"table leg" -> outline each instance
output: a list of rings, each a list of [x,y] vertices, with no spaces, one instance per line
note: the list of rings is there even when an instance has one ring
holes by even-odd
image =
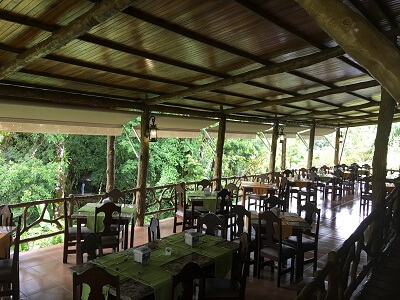
[[[304,254],[302,244],[302,232],[298,232],[300,233],[297,233],[297,245],[298,243],[296,258],[296,279],[303,277],[304,261]]]
[[[134,242],[134,237],[135,223],[136,219],[135,221],[134,216],[131,220],[131,225],[130,240],[130,248],[133,248]]]
[[[83,263],[80,258],[82,257],[81,250],[81,230],[82,220],[78,218],[77,221],[76,241],[76,264],[78,264]]]
[[[129,224],[129,220],[128,220],[124,222],[124,236],[123,247],[125,251],[128,247],[128,236]]]

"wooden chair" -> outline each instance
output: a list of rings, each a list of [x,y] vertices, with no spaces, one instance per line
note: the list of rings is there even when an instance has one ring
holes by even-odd
[[[217,232],[219,231],[221,232],[221,236],[222,238],[226,238],[227,228],[227,224],[225,220],[220,218],[216,214],[212,213],[208,213],[198,219],[197,230],[199,232],[209,234],[207,235],[217,236]]]
[[[301,201],[304,200],[307,202],[311,201],[316,203],[317,199],[318,185],[318,175],[315,173],[310,173],[310,178],[311,182],[308,182],[306,188],[304,189],[299,190],[297,200],[298,207],[299,209],[301,205]]]
[[[230,211],[230,209],[232,205],[231,196],[230,192],[226,189],[222,189],[221,191],[217,193],[217,207],[216,214],[220,217],[227,219],[228,219]]]
[[[360,209],[364,206],[368,207],[366,208],[368,209],[370,202],[372,205],[372,194],[371,177],[367,176],[360,180]]]
[[[212,299],[241,300],[245,299],[245,294],[247,278],[249,274],[249,238],[247,233],[242,233],[240,237],[240,241],[238,253],[238,258],[236,266],[232,267],[231,277],[230,279],[212,278],[206,278],[204,286],[204,295],[203,299],[211,300]]]
[[[332,201],[337,196],[339,196],[340,199],[342,196],[342,178],[338,177],[332,177],[326,184],[325,189],[325,193],[324,198],[326,199],[328,195],[328,194],[332,194]]]
[[[19,217],[17,226],[16,237],[14,241],[14,251],[12,259],[6,259],[0,260],[0,284],[3,285],[3,290],[0,290],[0,294],[1,298],[4,296],[12,296],[13,299],[19,299],[20,292],[19,287],[19,249],[20,241],[21,217]],[[12,289],[8,289],[10,285]]]
[[[3,226],[12,226],[13,222],[13,215],[8,205],[3,205],[0,209],[0,225]]]
[[[88,261],[91,260],[95,259],[101,254],[97,254],[97,250],[99,250],[101,246],[101,236],[92,232],[88,234],[80,245],[80,248],[78,260],[78,264],[82,264],[83,262],[83,256],[86,252],[88,259],[87,257]]]
[[[267,174],[261,174],[256,176],[256,181],[260,183],[264,183],[268,181],[268,177]]]
[[[294,175],[294,174],[293,170],[291,170],[287,169],[283,171],[282,174],[284,177],[293,177]]]
[[[189,300],[194,299],[195,293],[195,287],[194,289],[195,283],[194,285],[196,279],[201,279],[203,276],[202,270],[198,264],[194,262],[189,262],[183,267],[181,271],[172,277],[172,285],[170,295],[170,300]],[[175,288],[179,285],[181,285],[180,294],[175,296]]]
[[[182,231],[185,231],[186,229],[193,228],[194,224],[194,220],[200,216],[200,212],[194,210],[194,205],[192,206],[193,210],[189,208],[186,200],[186,196],[185,183],[183,182],[176,185],[174,191],[175,195],[174,199],[175,201],[174,206],[174,218],[173,233],[176,233],[176,227],[182,224]],[[181,220],[180,222],[177,220]]]
[[[110,199],[111,202],[116,203],[122,204],[126,204],[126,198],[124,193],[123,193],[118,189],[114,189],[110,191],[105,193],[106,194],[102,197],[102,201],[103,200],[107,198]]]
[[[263,206],[263,210],[271,210],[271,209],[276,207],[277,208],[281,211],[286,211],[286,203],[284,199],[280,199],[279,197],[275,196],[270,196],[264,200]]]
[[[72,225],[72,221],[70,217],[72,213],[73,207],[73,202],[66,201],[65,199],[63,204],[64,208],[64,232],[63,255],[63,263],[67,263],[68,258],[68,254],[72,254],[77,253],[76,248],[76,241],[77,227]],[[81,236],[82,240],[89,234],[93,232],[85,226],[81,226]],[[70,200],[73,201],[75,200]]]
[[[320,220],[320,216],[321,210],[317,208],[313,203],[307,202],[305,205],[300,207],[300,216],[304,211],[305,215],[304,218],[306,222],[313,226],[314,224],[314,232],[311,228],[303,232],[302,241],[302,254],[301,256],[304,260],[304,253],[307,252],[313,251],[313,257],[309,259],[305,259],[303,263],[304,265],[306,264],[313,263],[313,271],[315,272],[317,268],[317,264],[318,256],[317,258],[318,248],[318,243]],[[298,249],[299,245],[298,244],[297,237],[292,236],[287,239],[283,241],[284,244],[293,248],[294,249]],[[298,256],[297,259],[301,259]]]
[[[110,274],[102,268],[94,266],[79,274],[73,272],[73,299],[77,300],[81,299],[82,295],[82,284],[87,284],[90,288],[90,293],[87,300],[94,300],[105,299],[103,292],[103,287],[109,285],[115,288],[116,292],[116,297],[112,299],[120,299],[120,285],[119,276],[114,276]]]
[[[120,245],[124,238],[121,235],[122,231],[121,220],[121,207],[111,202],[108,202],[99,207],[95,207],[95,213],[94,232],[101,235],[101,245],[100,250],[101,256],[103,253],[103,248],[111,248],[118,253]],[[99,215],[100,213],[104,214],[103,221],[102,221],[104,228],[102,231],[98,230],[98,224],[101,219]],[[117,214],[118,218],[114,220],[114,216],[115,212]],[[116,225],[118,226],[111,226]]]
[[[300,179],[301,178],[307,178],[308,176],[308,170],[305,168],[300,168],[298,172],[299,172]]]
[[[148,242],[152,242],[153,241],[158,240],[161,238],[160,231],[160,224],[158,219],[154,217],[152,217],[148,229]]]
[[[257,260],[256,264],[257,268],[257,277],[260,278],[260,270],[263,264],[262,263],[263,258],[278,262],[278,275],[277,286],[280,287],[280,276],[289,272],[290,272],[290,279],[293,280],[294,274],[294,263],[296,252],[297,251],[292,248],[282,244],[282,220],[271,211],[266,211],[259,214],[257,237],[258,241],[257,250]],[[278,223],[279,237],[278,241],[275,241],[273,237],[274,231],[274,223]],[[289,259],[291,259],[291,267],[282,271],[282,264],[286,262]],[[271,265],[272,272],[275,266]]]
[[[211,181],[207,179],[204,179],[202,180],[196,184],[196,189],[198,190],[200,186],[202,191],[203,190],[206,188],[210,188],[211,190],[212,186],[212,182]]]
[[[347,191],[349,195],[350,194],[354,194],[355,187],[355,183],[357,179],[357,171],[352,167],[349,168],[350,174],[350,176],[346,179],[344,179],[342,183],[343,189],[343,193]]]
[[[329,174],[330,170],[330,168],[328,166],[324,165],[319,169],[325,174]]]
[[[236,206],[238,204],[239,192],[239,188],[236,184],[232,183],[230,183],[225,186],[225,187],[231,194],[232,203],[235,203]]]

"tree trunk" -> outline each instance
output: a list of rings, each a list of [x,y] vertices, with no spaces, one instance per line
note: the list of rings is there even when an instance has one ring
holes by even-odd
[[[107,169],[106,173],[107,177],[106,188],[106,192],[110,192],[115,186],[115,136],[107,136]]]
[[[275,170],[275,164],[277,148],[277,144],[278,132],[279,123],[277,120],[275,124],[274,124],[272,137],[271,146],[271,151],[270,155],[269,168],[268,172],[274,172]]]
[[[226,116],[222,115],[220,119],[219,125],[218,136],[216,151],[216,154],[214,166],[214,190],[221,190],[222,165],[223,153],[224,143],[225,139],[226,123]]]
[[[335,140],[334,158],[334,165],[338,165],[339,163],[340,141],[340,128],[336,128],[335,131],[336,131]]]
[[[150,113],[148,108],[145,108],[142,114],[141,119],[141,133],[140,154],[138,170],[137,183],[137,189],[138,187],[137,196],[137,217],[136,224],[143,227],[145,214],[146,206],[146,190],[147,176],[149,160],[149,137],[147,132]]]
[[[307,168],[309,168],[310,169],[312,167],[313,159],[314,146],[315,136],[315,123],[311,128],[310,133],[309,146],[308,157],[307,164]]]
[[[281,164],[281,169],[282,171],[286,169],[286,153],[287,141],[286,137],[284,137],[282,143],[282,147]]]
[[[373,207],[376,208],[383,202],[386,194],[385,185],[386,174],[387,158],[389,137],[395,108],[395,101],[386,90],[382,87],[381,102],[379,113],[378,123],[375,142],[375,147],[372,165],[373,167],[372,183],[373,187]]]

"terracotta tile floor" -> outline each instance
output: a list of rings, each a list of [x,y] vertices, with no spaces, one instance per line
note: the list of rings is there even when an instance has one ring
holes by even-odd
[[[68,270],[74,263],[75,259],[75,255],[69,255],[67,264],[62,264],[62,245],[56,245],[47,248],[31,251],[21,253],[20,264],[21,299],[72,299],[72,277]],[[339,246],[355,229],[365,216],[365,212],[360,211],[358,197],[350,195],[343,198],[337,201],[318,199],[318,207],[322,207],[320,234],[319,257],[318,268],[322,267],[326,260],[327,253],[331,250]],[[295,287],[297,282],[291,283],[288,274],[282,277],[280,289],[276,287],[276,272],[272,274],[268,268],[267,268],[262,271],[260,280],[251,276],[248,279],[246,299],[278,299],[282,300],[289,299],[295,299],[296,295]],[[147,242],[147,227],[135,228],[135,245],[139,245]],[[161,235],[164,236],[172,234],[172,219],[161,220]],[[309,276],[313,273],[309,264],[305,270],[305,276]],[[295,207],[291,206],[291,211],[295,211]]]

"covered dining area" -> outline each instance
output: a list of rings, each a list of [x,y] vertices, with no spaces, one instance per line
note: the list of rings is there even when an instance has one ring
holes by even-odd
[[[400,170],[389,170],[387,166],[389,137],[392,123],[400,121],[399,104],[399,7],[391,1],[315,1],[311,0],[235,1],[148,1],[114,0],[92,1],[25,0],[0,2],[0,132],[101,135],[107,138],[105,193],[66,194],[61,187],[54,198],[12,203],[0,198],[0,297],[16,299],[277,299],[350,299],[362,295],[363,286],[391,250],[397,238],[400,211],[398,203]],[[200,137],[212,148],[212,177],[150,186],[152,143],[163,138],[189,139]],[[238,174],[229,177],[224,174],[224,148],[227,139],[257,139],[261,140],[268,153],[268,166],[261,174]],[[377,124],[373,159],[367,163],[356,161],[346,165],[341,162],[344,142],[340,130]],[[126,134],[137,159],[137,175],[129,189],[117,190],[116,161],[116,136]],[[294,168],[287,164],[288,140],[299,138],[307,149],[306,165]],[[332,162],[316,165],[314,152],[317,141],[334,133]],[[62,235],[62,244],[21,252],[26,242]],[[53,224],[58,230],[34,236],[28,234],[43,224]],[[27,217],[32,209],[38,212],[35,221]],[[124,124],[138,120],[127,133]],[[139,142],[140,150],[133,149],[131,138]],[[158,163],[167,166],[167,160]]]

